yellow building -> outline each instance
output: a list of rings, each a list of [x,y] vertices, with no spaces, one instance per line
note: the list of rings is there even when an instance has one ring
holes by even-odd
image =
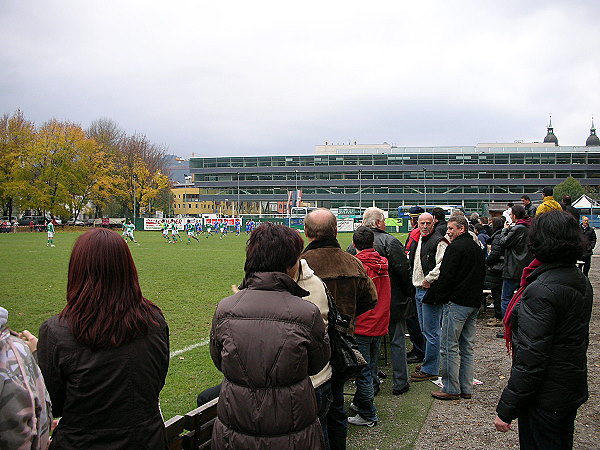
[[[203,200],[199,202],[200,189],[196,188],[191,185],[182,185],[171,188],[172,197],[171,214],[175,216],[179,215],[183,216],[196,217],[205,214],[219,214],[219,213],[231,215],[231,202],[218,202]]]

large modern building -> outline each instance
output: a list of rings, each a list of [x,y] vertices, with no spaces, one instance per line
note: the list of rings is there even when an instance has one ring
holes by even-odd
[[[196,202],[232,205],[237,213],[265,212],[269,205],[288,201],[290,191],[301,191],[303,204],[321,207],[359,206],[364,207],[374,205],[392,212],[402,205],[463,205],[467,211],[485,211],[485,205],[491,202],[518,202],[522,194],[527,194],[536,202],[541,199],[541,189],[545,186],[553,186],[572,176],[585,185],[600,186],[600,143],[593,123],[585,146],[560,146],[550,121],[544,143],[481,144],[461,147],[400,147],[384,144],[317,145],[314,154],[290,156],[261,156],[199,157],[191,158],[189,167],[193,186],[186,198],[191,205]]]

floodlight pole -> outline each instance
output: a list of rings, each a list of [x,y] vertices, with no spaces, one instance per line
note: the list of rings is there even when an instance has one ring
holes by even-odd
[[[426,211],[427,200],[426,181],[426,173],[427,169],[425,168],[423,168],[423,179],[424,197],[424,208]]]

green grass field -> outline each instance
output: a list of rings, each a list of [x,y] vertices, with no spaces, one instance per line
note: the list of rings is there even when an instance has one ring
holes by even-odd
[[[208,339],[213,312],[221,298],[231,294],[231,284],[238,284],[243,276],[244,253],[247,236],[230,234],[221,240],[213,235],[209,240],[200,235],[200,243],[193,241],[189,246],[185,242],[186,238],[182,232],[183,242],[174,245],[166,243],[159,232],[136,232],[139,245],[129,244],[137,267],[143,294],[162,309],[169,325],[171,353]],[[46,233],[18,233],[0,234],[0,305],[9,310],[9,325],[16,330],[28,329],[35,334],[44,320],[60,311],[65,303],[68,260],[74,241],[82,232],[57,231],[54,248],[46,247]],[[207,345],[202,345],[172,358],[165,387],[161,394],[161,405],[165,418],[194,409],[197,393],[220,382],[222,376],[211,361]],[[418,386],[401,398],[382,393],[376,398],[381,401],[380,414],[389,415],[388,426],[396,425],[388,430],[381,416],[382,425],[368,430],[371,439],[362,447],[361,443],[367,430],[360,429],[362,438],[351,448],[370,448],[381,438],[383,447],[390,437],[397,440],[398,426],[408,427],[402,442],[412,442],[416,436],[412,436],[418,421],[422,422],[431,402],[427,398],[431,386],[421,393]],[[351,241],[351,233],[339,235],[340,243],[344,249]],[[410,400],[413,396],[420,399],[416,404]],[[387,391],[392,390],[388,380]],[[397,235],[403,241],[405,235]]]

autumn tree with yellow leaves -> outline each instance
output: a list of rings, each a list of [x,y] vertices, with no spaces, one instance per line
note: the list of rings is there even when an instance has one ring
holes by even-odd
[[[132,212],[134,203],[133,192],[137,211],[152,212],[154,199],[164,190],[169,188],[169,181],[163,167],[165,149],[150,142],[143,134],[128,136],[111,119],[100,119],[93,122],[87,130],[83,130],[79,124],[51,119],[39,127],[26,119],[21,111],[17,111],[11,116],[4,114],[0,119],[0,205],[6,215],[13,215],[13,209],[17,207],[21,211],[32,210],[38,213],[47,213],[54,217],[76,218],[81,212],[98,217],[111,205],[122,215]]]

